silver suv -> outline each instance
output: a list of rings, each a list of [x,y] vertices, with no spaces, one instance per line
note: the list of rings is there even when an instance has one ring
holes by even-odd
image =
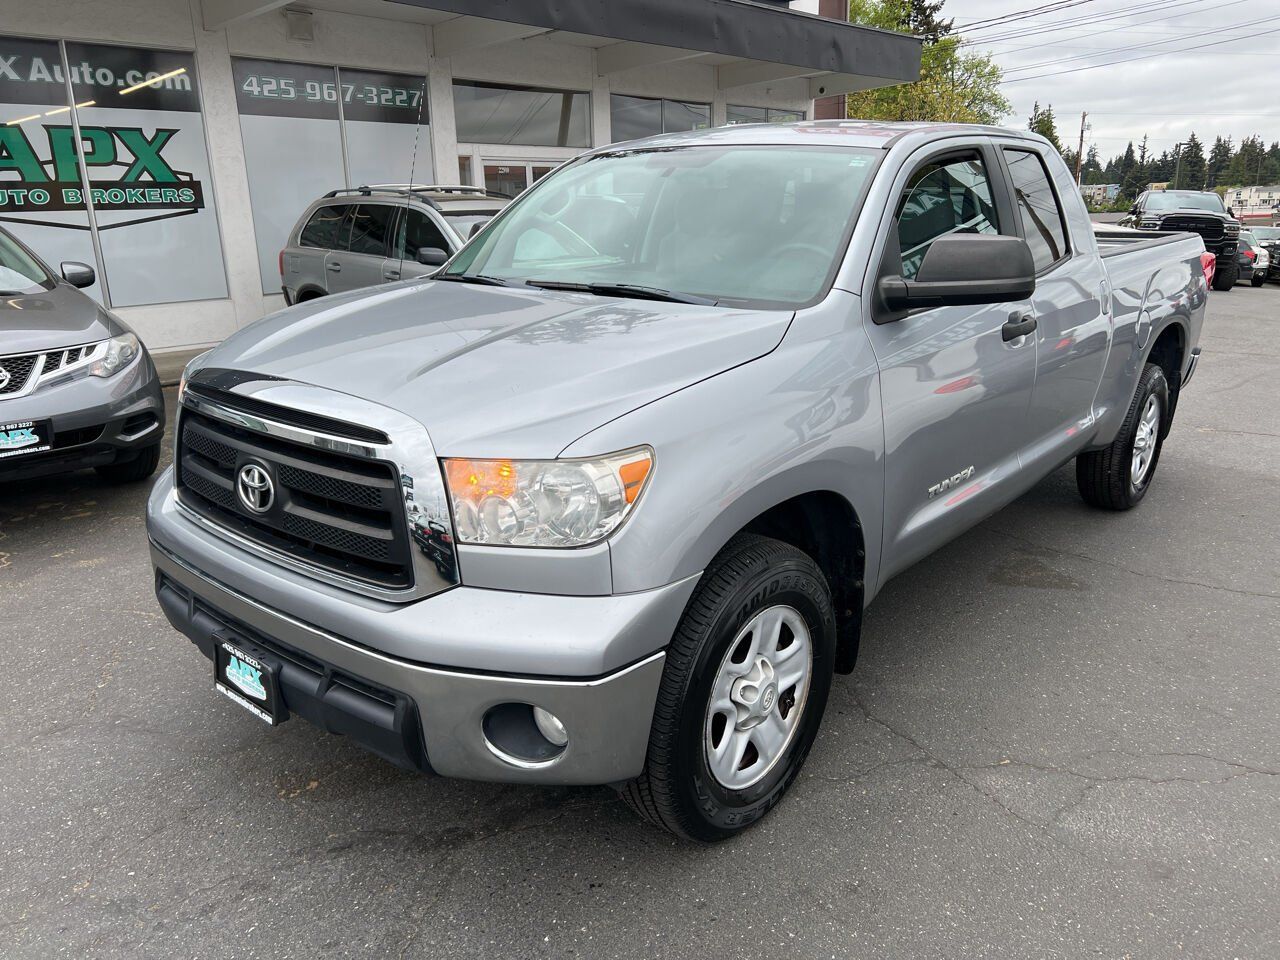
[[[476,230],[499,212],[511,198],[479,187],[454,185],[379,184],[332,191],[310,205],[295,225],[280,256],[281,287],[287,303],[294,304],[317,297],[430,274],[456,252]]]

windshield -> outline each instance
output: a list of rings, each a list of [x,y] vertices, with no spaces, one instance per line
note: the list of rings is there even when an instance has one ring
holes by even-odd
[[[1155,192],[1148,195],[1144,205],[1147,211],[1162,212],[1183,209],[1193,209],[1224,213],[1225,209],[1221,200],[1216,193],[1207,193]]]
[[[31,293],[41,290],[51,289],[53,285],[52,279],[36,260],[31,256],[12,238],[0,230],[0,294]]]
[[[641,150],[601,155],[566,166],[542,180],[449,265],[444,276],[480,275],[494,281],[634,287],[738,305],[798,306],[814,300],[828,283],[880,151],[847,147],[734,145]]]
[[[448,222],[460,236],[466,241],[475,225],[486,223],[498,214],[498,210],[473,211],[451,213],[445,208],[444,214]]]
[[[1258,241],[1265,242],[1280,240],[1280,227],[1254,227],[1252,232]]]

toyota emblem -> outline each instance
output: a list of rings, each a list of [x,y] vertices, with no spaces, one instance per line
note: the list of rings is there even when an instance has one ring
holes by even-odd
[[[268,471],[263,467],[254,463],[247,463],[238,472],[236,488],[238,497],[243,506],[250,511],[257,514],[263,514],[269,511],[274,502],[275,496],[274,484]]]
[[[9,385],[11,378],[10,373],[2,366],[0,366],[0,391]]]

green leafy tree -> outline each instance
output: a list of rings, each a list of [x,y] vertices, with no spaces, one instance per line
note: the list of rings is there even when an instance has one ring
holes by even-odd
[[[858,24],[920,34],[924,37],[920,78],[917,82],[850,94],[847,99],[847,115],[854,118],[876,120],[933,121],[996,124],[1011,111],[1010,102],[999,93],[1002,71],[989,55],[969,52],[961,46],[962,37],[951,32],[952,21],[940,19],[942,3],[923,0],[850,0],[850,21]]]

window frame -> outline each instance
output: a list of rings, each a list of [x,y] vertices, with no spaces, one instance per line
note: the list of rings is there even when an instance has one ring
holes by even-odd
[[[301,249],[310,250],[330,251],[338,248],[331,246],[320,246],[303,242],[303,237],[307,228],[321,211],[327,209],[342,209],[343,213],[335,229],[335,241],[340,233],[348,212],[353,204],[349,201],[343,201],[320,204],[314,207],[301,223],[297,232],[296,246]]]
[[[388,258],[407,261],[415,259],[408,255],[407,245],[403,251],[400,245],[402,237],[407,242],[407,221],[410,213],[418,213],[435,226],[437,231],[445,242],[443,248],[450,257],[460,248],[461,244],[458,240],[459,235],[447,223],[447,218],[433,210],[413,203],[407,204],[396,203],[397,212],[392,227],[387,253]]]
[[[389,256],[394,244],[395,231],[399,218],[397,204],[377,199],[364,198],[350,204],[350,214],[343,220],[347,225],[347,245],[345,249],[338,251],[354,256],[362,256],[385,259]],[[390,215],[387,221],[387,231],[383,238],[382,252],[355,251],[351,249],[351,238],[353,234],[356,212],[362,207],[370,207],[389,208]]]
[[[1064,240],[1064,251],[1062,255],[1035,273],[1037,279],[1048,274],[1073,258],[1075,251],[1071,233],[1060,191],[1042,151],[1030,143],[1024,145],[1001,141],[997,151],[1014,210],[1016,235],[1026,241],[1025,229],[1022,220],[1022,214],[1017,205],[1016,190],[1011,169],[1006,161],[1006,153],[1011,151],[1030,154],[1039,162],[1057,207]]]

